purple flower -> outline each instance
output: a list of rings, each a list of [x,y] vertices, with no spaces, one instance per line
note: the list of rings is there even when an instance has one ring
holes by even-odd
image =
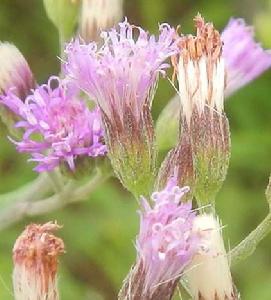
[[[18,142],[14,142],[17,146],[18,151],[30,153],[32,157],[30,160],[37,162],[35,170],[39,172],[52,170],[62,162],[66,162],[72,171],[75,169],[75,161],[78,156],[87,156],[94,157],[106,154],[106,147],[103,142],[103,130],[101,126],[100,114],[98,108],[90,111],[83,101],[78,98],[78,90],[70,84],[68,85],[63,82],[57,77],[51,77],[47,84],[40,86],[29,95],[24,102],[14,94],[12,88],[5,97],[2,97],[2,102],[22,119],[15,125],[24,129],[24,134],[22,140]]]
[[[153,123],[150,110],[159,74],[165,75],[165,70],[169,65],[164,61],[178,49],[174,40],[176,31],[167,24],[160,25],[160,37],[151,36],[141,28],[124,21],[118,25],[118,30],[113,29],[108,32],[102,32],[101,36],[104,40],[100,49],[96,43],[82,44],[77,40],[69,44],[66,49],[67,61],[64,65],[67,76],[89,95],[100,107],[105,129],[105,137],[108,148],[108,154],[116,174],[127,189],[137,196],[149,194],[154,180],[156,152],[154,137]]]
[[[242,19],[231,19],[221,35],[224,44],[223,51],[223,58],[224,56],[227,72],[227,76],[226,97],[232,94],[237,90],[251,81],[260,75],[269,68],[271,67],[271,51],[263,49],[260,44],[255,42],[253,28],[246,25],[245,21]]]
[[[144,103],[150,105],[159,73],[165,74],[165,69],[169,65],[163,62],[174,53],[175,47],[173,40],[175,34],[175,30],[165,23],[160,26],[160,34],[158,39],[150,35],[141,28],[130,24],[126,21],[119,24],[119,30],[113,29],[108,32],[102,32],[101,36],[105,42],[99,50],[96,43],[82,44],[77,40],[69,44],[66,49],[68,59],[65,64],[65,68],[68,76],[76,82],[78,86],[84,90],[98,103],[102,110],[108,117],[112,118],[115,113],[119,115],[122,122],[124,117],[124,108],[127,106],[131,108],[134,115],[139,118]],[[138,36],[135,40],[135,35]]]
[[[140,213],[140,231],[137,239],[136,246],[138,253],[138,260],[143,266],[145,276],[144,285],[144,292],[147,294],[162,284],[178,280],[181,275],[184,268],[191,260],[197,249],[198,240],[196,235],[192,231],[195,214],[192,210],[192,206],[191,202],[180,202],[183,195],[190,190],[188,187],[179,188],[176,184],[176,178],[171,178],[164,190],[152,194],[151,198],[154,203],[152,208],[146,199],[142,197],[142,207]]]

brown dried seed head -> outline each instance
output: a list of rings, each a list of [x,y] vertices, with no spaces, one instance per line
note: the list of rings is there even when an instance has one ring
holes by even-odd
[[[197,60],[204,55],[213,60],[218,59],[221,55],[222,47],[222,43],[219,32],[215,29],[212,23],[206,23],[199,13],[194,19],[196,30],[196,36],[189,35],[185,35],[181,36],[178,45],[180,49],[180,56],[186,61],[189,59],[193,60]]]
[[[62,240],[54,236],[51,232],[60,228],[60,226],[53,222],[49,222],[42,225],[34,224],[28,225],[22,234],[17,239],[13,249],[13,259],[15,267],[22,267],[25,271],[34,276],[38,276],[42,282],[41,281],[41,286],[45,293],[47,292],[50,282],[54,281],[56,275],[58,262],[58,256],[64,252],[64,244]]]

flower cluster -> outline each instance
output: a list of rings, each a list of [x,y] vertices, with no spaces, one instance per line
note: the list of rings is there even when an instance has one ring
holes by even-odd
[[[192,230],[195,214],[192,210],[192,206],[191,202],[181,202],[182,197],[190,189],[186,187],[181,188],[176,185],[176,178],[171,178],[164,190],[152,194],[151,199],[154,203],[153,208],[145,198],[140,199],[142,207],[140,213],[140,231],[137,239],[136,246],[138,254],[138,261],[141,263],[144,270],[145,277],[143,290],[145,294],[152,293],[159,286],[179,279],[185,266],[189,263],[196,251],[198,241],[196,235],[193,234]]]
[[[224,93],[231,94],[271,66],[271,53],[262,49],[254,40],[251,31],[242,20],[232,19],[221,36],[212,23],[206,23],[199,14],[195,19],[196,35],[180,35],[167,24],[161,24],[157,37],[125,21],[97,37],[97,27],[106,28],[121,17],[122,0],[113,0],[117,7],[112,11],[112,1],[93,1],[83,0],[81,18],[78,24],[83,40],[77,39],[67,44],[63,64],[64,80],[52,75],[47,83],[37,87],[27,62],[16,48],[8,44],[0,44],[0,59],[4,68],[0,73],[0,103],[11,112],[16,128],[22,129],[23,134],[20,140],[12,140],[19,151],[29,153],[32,161],[36,162],[35,170],[39,172],[50,171],[59,166],[66,166],[74,173],[82,160],[108,155],[114,171],[124,186],[140,200],[140,229],[136,241],[137,259],[120,293],[119,299],[170,300],[181,276],[186,275],[193,299],[205,299],[214,300],[237,299],[222,236],[220,223],[214,214],[203,213],[206,203],[212,207],[217,193],[225,179],[229,163],[230,147],[230,135],[228,121],[224,111]],[[64,250],[63,242],[50,233],[59,227],[51,222],[43,225],[29,225],[16,242],[13,253],[15,267],[13,278],[16,299],[58,299],[56,284],[57,258]],[[171,57],[178,80],[180,106],[171,106],[180,112],[180,131],[178,144],[169,152],[157,175],[156,166],[157,153],[151,108],[159,76],[165,76],[169,64],[165,61]],[[200,210],[198,216],[192,206],[193,196]],[[89,38],[98,41],[88,43]],[[95,107],[91,109],[91,100]]]
[[[37,162],[36,171],[50,171],[62,162],[67,163],[71,170],[75,170],[76,158],[80,156],[87,156],[94,157],[106,154],[106,147],[103,141],[103,130],[101,126],[100,114],[98,109],[90,110],[82,100],[78,98],[78,90],[70,84],[66,84],[56,77],[51,77],[47,84],[41,85],[30,95],[26,98],[24,102],[11,91],[4,97],[2,97],[2,102],[15,113],[21,117],[21,120],[15,125],[24,129],[24,134],[22,140],[15,143],[19,152],[29,152],[32,156],[31,160]]]
[[[227,97],[228,96],[257,77],[266,70],[271,67],[271,50],[264,50],[259,43],[255,43],[254,37],[253,28],[246,25],[244,19],[231,19],[222,33],[221,37],[224,43],[223,52],[223,58],[224,56],[227,72],[227,83],[225,92]]]

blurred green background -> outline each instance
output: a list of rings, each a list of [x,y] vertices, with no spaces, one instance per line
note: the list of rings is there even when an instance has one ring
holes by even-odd
[[[12,271],[12,249],[15,239],[29,222],[45,222],[49,220],[56,220],[65,227],[58,233],[65,241],[67,253],[62,257],[59,278],[62,299],[69,300],[79,299],[86,300],[110,300],[115,299],[122,280],[128,271],[135,257],[134,241],[138,225],[137,206],[134,199],[122,189],[117,180],[111,180],[94,192],[87,201],[68,207],[61,211],[34,219],[27,219],[0,232],[0,299],[7,300],[12,299],[11,275]],[[232,156],[228,177],[218,197],[217,205],[223,224],[227,225],[225,232],[226,242],[232,247],[257,225],[266,214],[268,208],[264,195],[271,167],[271,72],[269,71],[251,84],[241,90],[227,101],[226,110],[231,124],[232,140]],[[125,14],[131,22],[141,25],[151,31],[155,31],[158,23],[167,22],[173,25],[181,24],[184,32],[193,30],[192,18],[198,11],[207,19],[213,21],[221,31],[231,16],[244,17],[248,23],[256,25],[257,38],[267,47],[271,48],[271,2],[264,0],[221,1],[191,0],[125,0]],[[23,53],[29,62],[38,82],[44,82],[51,74],[55,74],[59,71],[57,31],[47,18],[41,0],[0,0],[0,40],[13,42]],[[271,300],[271,234],[259,246],[254,254],[246,261],[233,268],[234,280],[244,300]],[[13,146],[6,138],[7,132],[1,124],[0,139],[0,193],[8,192],[35,177],[31,164],[26,163],[27,156],[17,154]],[[168,81],[160,82],[154,105],[154,117],[157,118],[158,114],[174,92]]]

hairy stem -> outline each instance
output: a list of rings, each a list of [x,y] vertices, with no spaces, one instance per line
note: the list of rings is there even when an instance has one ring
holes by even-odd
[[[229,252],[230,259],[231,261],[231,265],[234,265],[245,259],[249,256],[255,251],[257,246],[261,240],[265,238],[269,233],[271,230],[271,214],[269,213],[263,221],[242,241],[234,248]]]
[[[2,210],[7,206],[15,202],[23,202],[27,201],[32,200],[32,201],[44,196],[48,192],[52,191],[53,187],[50,185],[51,181],[47,173],[42,173],[44,174],[41,174],[31,182],[28,183],[17,189],[7,193],[0,195],[0,199],[1,209]]]
[[[256,249],[257,245],[270,233],[271,229],[271,176],[270,176],[268,185],[265,193],[267,201],[269,205],[269,212],[268,214],[260,224],[242,241],[234,248],[229,252],[230,262],[231,260],[231,265],[234,265],[245,259],[249,256],[253,254],[253,253]]]
[[[57,169],[47,173],[49,178],[50,178],[52,186],[53,186],[54,190],[55,193],[59,193],[63,189],[64,185],[63,179],[61,174],[59,170],[60,169]]]
[[[63,188],[60,192],[50,197],[43,199],[44,200],[33,201],[32,202],[33,198],[26,198],[22,201],[11,202],[6,208],[1,210],[0,217],[0,230],[4,229],[28,216],[33,216],[42,215],[56,210],[64,207],[69,204],[73,203],[78,202],[87,198],[87,197],[95,188],[101,184],[111,176],[111,173],[107,175],[102,174],[102,173],[98,171],[92,179],[86,183],[78,187],[74,181],[69,181]],[[18,198],[21,197],[20,194],[16,194]],[[39,191],[35,192],[40,195]]]

